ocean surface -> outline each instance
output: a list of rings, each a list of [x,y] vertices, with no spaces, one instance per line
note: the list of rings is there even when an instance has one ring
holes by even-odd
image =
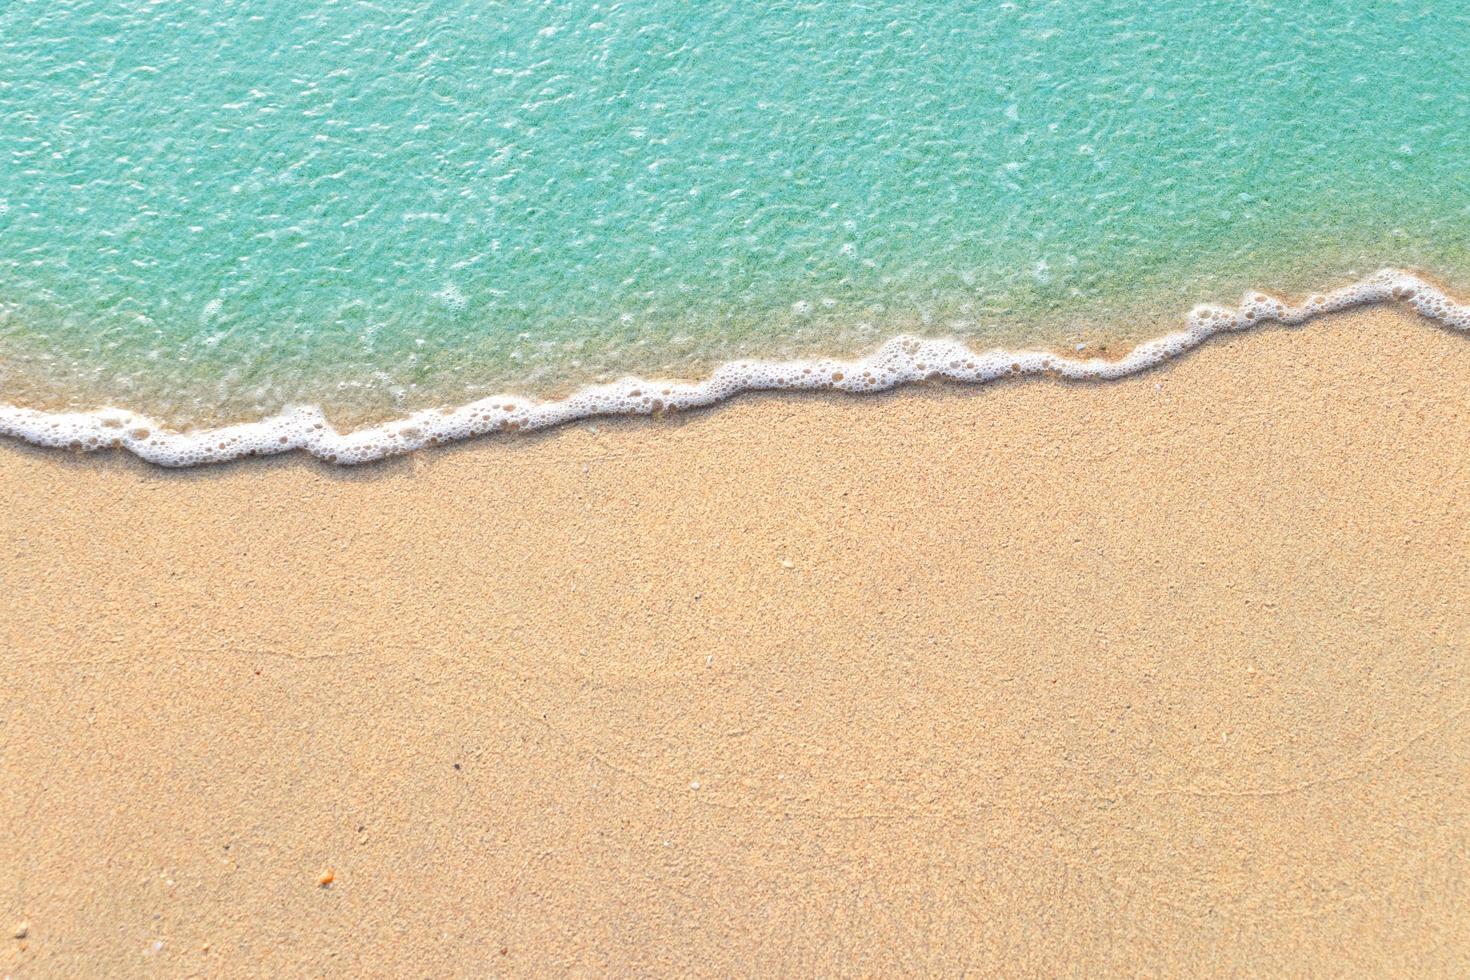
[[[1395,267],[1455,288],[1470,267],[1470,12],[1457,0],[1365,3],[1071,0],[1044,3],[590,2],[13,0],[0,6],[0,404],[13,407],[6,431],[26,437],[40,415],[110,410],[157,424],[130,441],[287,414],[341,431],[491,399],[474,417],[491,428],[551,400],[562,418],[610,406],[612,395],[565,400],[628,376],[697,382],[725,370],[709,397],[791,375],[729,370],[729,362],[805,360],[870,357],[895,336],[939,339],[952,372],[995,373],[976,358],[997,347],[1120,357],[1135,343],[1182,329],[1197,303],[1237,305],[1253,289],[1298,299]],[[624,384],[617,396],[640,410],[701,400]]]

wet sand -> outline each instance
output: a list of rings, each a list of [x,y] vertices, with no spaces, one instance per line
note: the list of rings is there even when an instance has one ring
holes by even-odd
[[[289,457],[172,473],[118,455],[86,457],[0,444],[0,917],[0,970],[13,975],[602,973],[1192,972],[1461,974],[1470,965],[1470,341],[1398,310],[1371,310],[1221,339],[1161,369],[1102,385],[1033,380],[865,397],[755,396],[680,417],[581,423],[541,435],[490,439],[349,470]]]

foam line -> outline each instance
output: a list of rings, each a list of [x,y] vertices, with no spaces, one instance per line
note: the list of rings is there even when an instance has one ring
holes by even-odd
[[[451,411],[421,410],[399,420],[344,433],[332,427],[318,407],[295,407],[263,420],[186,433],[168,430],[148,418],[123,409],[106,408],[84,413],[54,413],[0,405],[0,434],[41,446],[88,451],[118,447],[160,466],[182,467],[299,450],[333,463],[351,465],[495,432],[537,430],[592,416],[676,411],[710,405],[749,390],[874,392],[929,378],[974,385],[1005,376],[1045,374],[1076,380],[1114,379],[1139,372],[1188,351],[1217,334],[1247,329],[1264,323],[1301,324],[1317,316],[1370,304],[1398,302],[1451,329],[1470,332],[1470,306],[1460,305],[1430,283],[1411,273],[1387,268],[1352,285],[1309,297],[1298,306],[1262,293],[1248,293],[1236,309],[1204,304],[1189,312],[1185,328],[1139,344],[1121,359],[1075,358],[1039,350],[977,352],[958,340],[896,336],[867,356],[856,360],[738,361],[725,363],[704,380],[693,382],[651,381],[633,378],[580,390],[561,401],[540,401],[508,396],[486,397]]]

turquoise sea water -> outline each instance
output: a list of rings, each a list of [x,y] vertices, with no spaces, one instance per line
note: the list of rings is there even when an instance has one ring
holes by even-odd
[[[1124,342],[1172,328],[1197,301],[1236,301],[1246,288],[1299,292],[1340,284],[1382,266],[1413,267],[1460,285],[1470,267],[1470,22],[1462,2],[1249,2],[1068,0],[1054,3],[794,2],[488,3],[483,0],[381,0],[374,2],[15,0],[0,7],[0,402],[58,410],[117,405],[178,425],[257,418],[292,404],[320,404],[331,418],[351,425],[504,392],[544,398],[627,374],[697,378],[728,359],[860,354],[898,332],[965,338],[974,347]]]

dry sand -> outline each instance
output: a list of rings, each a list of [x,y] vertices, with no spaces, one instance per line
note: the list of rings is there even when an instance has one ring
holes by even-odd
[[[18,976],[511,973],[1152,972],[1470,973],[1470,341],[1399,312],[1375,311],[1218,341],[1176,364],[1115,384],[1032,381],[871,397],[756,397],[676,419],[602,421],[340,471],[298,458],[167,473],[121,457],[81,457],[0,445],[0,748],[0,971]]]

